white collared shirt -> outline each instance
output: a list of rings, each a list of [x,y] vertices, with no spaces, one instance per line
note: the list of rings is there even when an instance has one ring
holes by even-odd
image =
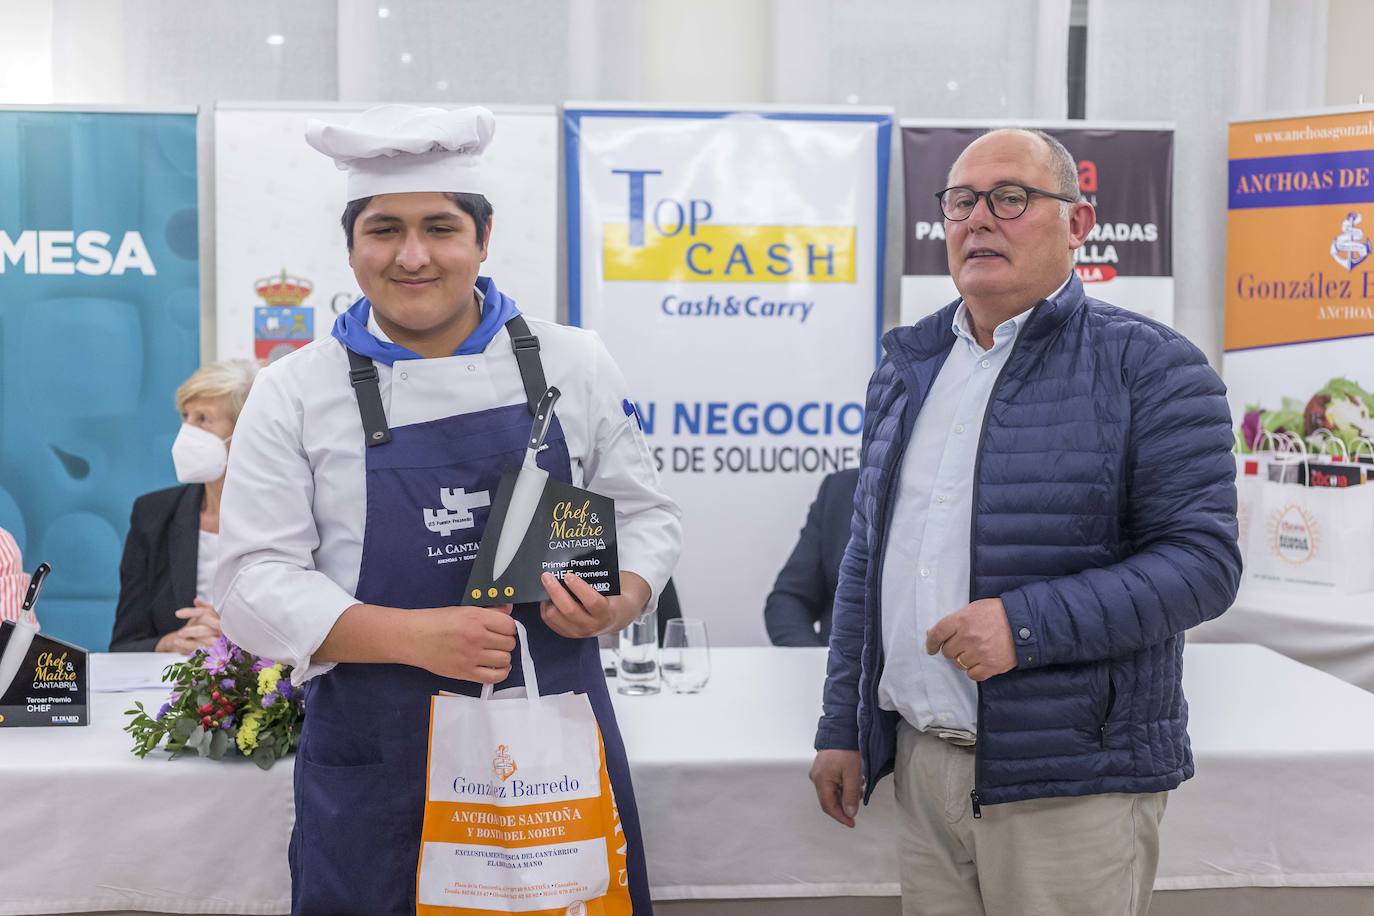
[[[221,508],[220,559],[214,586],[226,636],[250,651],[294,666],[293,681],[298,684],[333,667],[310,659],[345,609],[360,602],[354,595],[359,579],[367,502],[363,432],[345,348],[332,337],[311,344],[260,371],[235,429]],[[595,332],[527,318],[531,331],[539,338],[545,377],[563,393],[557,409],[571,458],[573,484],[615,499],[619,566],[648,581],[656,603],[681,549],[680,509],[660,488],[656,467],[636,417],[624,408],[630,396],[621,373]],[[503,327],[480,355],[376,363],[381,397],[390,426],[396,427],[527,401],[508,333]],[[368,329],[385,340],[372,317]],[[416,525],[421,524],[422,507],[415,506]]]
[[[922,404],[903,457],[883,559],[880,602],[885,662],[878,689],[879,707],[897,712],[918,730],[947,729],[977,732],[977,686],[951,659],[925,652],[926,634],[939,620],[969,604],[974,470],[986,411],[994,385],[1031,310],[1004,321],[994,330],[992,347],[986,350],[977,342],[966,306],[961,302],[951,322],[957,339]],[[1068,280],[1047,298],[1055,298],[1068,284]]]

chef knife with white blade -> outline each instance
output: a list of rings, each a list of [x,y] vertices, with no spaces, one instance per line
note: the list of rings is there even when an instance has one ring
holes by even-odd
[[[493,581],[498,580],[506,571],[521,545],[541,499],[549,473],[537,466],[537,456],[553,419],[553,406],[561,395],[557,387],[549,387],[536,407],[535,417],[524,461],[518,474],[504,518],[494,557]]]
[[[0,655],[0,698],[6,693],[19,670],[33,640],[36,630],[32,625],[25,621],[24,616],[33,608],[44,580],[51,570],[49,564],[43,563],[37,567],[32,577],[20,611],[19,619],[14,622],[14,628],[6,645],[3,655]]]

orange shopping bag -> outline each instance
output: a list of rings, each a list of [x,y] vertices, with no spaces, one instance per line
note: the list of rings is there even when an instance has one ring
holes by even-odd
[[[626,865],[626,845],[607,772],[601,734],[586,694],[540,695],[524,627],[516,621],[526,687],[494,697],[488,685],[479,699],[443,694],[432,698],[426,801],[417,874],[417,913],[423,916],[452,916],[518,912],[532,916],[631,916]]]

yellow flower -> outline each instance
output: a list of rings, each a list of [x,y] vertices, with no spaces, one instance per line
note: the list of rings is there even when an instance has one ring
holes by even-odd
[[[274,690],[283,673],[283,666],[279,663],[260,671],[258,677],[258,684],[257,691],[260,696],[264,696],[268,693]]]
[[[256,710],[246,715],[239,726],[236,737],[237,746],[242,753],[248,754],[257,747],[259,730],[264,717],[262,711]]]

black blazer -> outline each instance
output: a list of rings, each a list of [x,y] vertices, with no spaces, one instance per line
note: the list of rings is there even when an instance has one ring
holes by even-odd
[[[120,570],[121,585],[109,651],[154,651],[157,642],[163,635],[181,628],[187,622],[175,616],[175,610],[193,605],[196,595],[199,519],[204,493],[203,484],[190,484],[157,491],[139,497],[134,504]]]
[[[798,542],[778,576],[764,608],[765,622],[772,644],[782,646],[828,646],[834,602],[840,565],[849,540],[855,490],[859,474],[858,468],[831,473],[823,479],[817,496],[810,508]]]

